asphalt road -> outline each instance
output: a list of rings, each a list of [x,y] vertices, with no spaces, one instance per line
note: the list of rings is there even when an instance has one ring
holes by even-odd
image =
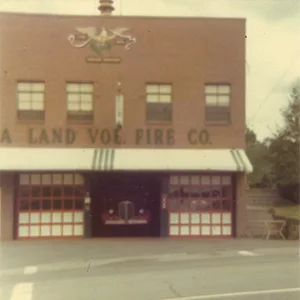
[[[36,241],[32,240],[26,241],[16,241],[0,243],[0,271],[9,268],[23,268],[29,265],[50,264],[54,262],[60,263],[66,261],[92,260],[101,258],[104,259],[122,257],[148,255],[159,255],[165,253],[169,254],[184,253],[195,254],[195,253],[215,255],[226,252],[236,252],[240,250],[245,250],[257,252],[266,255],[279,252],[293,254],[299,252],[299,241],[266,240],[256,239],[188,239],[167,239],[147,238],[143,239],[139,238],[134,239],[98,239],[76,240],[44,240]]]
[[[277,251],[256,255],[247,254],[243,255],[237,252],[226,255],[221,251],[210,256],[167,254],[149,257],[124,258],[120,260],[109,260],[104,263],[99,263],[99,260],[93,260],[73,266],[61,265],[61,268],[47,268],[39,270],[28,267],[21,272],[17,270],[13,272],[2,273],[0,277],[1,289],[0,300],[58,300],[62,299],[83,300],[116,299],[129,300],[163,300],[167,299],[178,300],[223,299],[252,300],[256,299],[265,300],[300,300],[299,255],[292,255],[279,250]]]

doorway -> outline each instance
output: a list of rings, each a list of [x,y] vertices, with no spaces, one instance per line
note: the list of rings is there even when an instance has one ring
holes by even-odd
[[[92,237],[99,237],[156,237],[160,235],[160,210],[161,182],[159,174],[139,173],[99,173],[92,174],[90,179],[91,185],[91,193],[92,203],[91,207],[92,221]]]

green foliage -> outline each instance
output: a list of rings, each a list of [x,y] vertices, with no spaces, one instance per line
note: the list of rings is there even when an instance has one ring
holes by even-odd
[[[283,205],[285,206],[274,207],[273,209],[273,213],[275,217],[278,217],[290,220],[296,220],[300,221],[300,214],[299,205]]]
[[[252,187],[268,187],[273,184],[277,184],[280,194],[285,198],[299,203],[299,188],[300,184],[299,175],[299,151],[300,129],[299,125],[300,111],[300,80],[297,80],[292,86],[287,105],[281,112],[284,120],[284,124],[282,128],[278,129],[274,135],[262,142],[258,141],[255,132],[248,128],[246,134],[246,151],[254,169],[253,173],[248,176],[249,185]]]
[[[271,185],[270,174],[270,165],[267,159],[268,153],[268,148],[265,143],[258,141],[255,132],[248,128],[247,127],[246,136],[246,152],[253,166],[253,172],[248,175],[248,182],[250,187],[268,187]]]
[[[299,184],[299,142],[300,130],[299,126],[300,108],[300,83],[296,82],[293,86],[287,106],[282,111],[282,115],[284,119],[284,125],[269,141],[269,157],[268,159],[271,167],[271,171],[274,182],[283,185],[295,185]]]

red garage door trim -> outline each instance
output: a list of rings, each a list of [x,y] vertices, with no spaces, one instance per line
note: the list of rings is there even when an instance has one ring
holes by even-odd
[[[19,181],[17,196],[17,218],[16,235],[17,239],[45,238],[74,237],[83,237],[83,216],[84,194],[84,181],[80,174],[72,173],[23,173],[19,175]]]

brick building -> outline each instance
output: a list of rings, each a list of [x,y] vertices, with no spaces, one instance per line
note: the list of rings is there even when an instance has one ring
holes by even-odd
[[[245,232],[246,204],[245,200],[246,174],[252,171],[252,166],[244,152],[245,144],[245,19],[135,17],[110,15],[110,1],[101,6],[102,14],[98,16],[70,16],[0,13],[1,52],[0,170],[1,174],[1,240],[36,238],[121,236],[202,237],[229,237],[242,236]]]

